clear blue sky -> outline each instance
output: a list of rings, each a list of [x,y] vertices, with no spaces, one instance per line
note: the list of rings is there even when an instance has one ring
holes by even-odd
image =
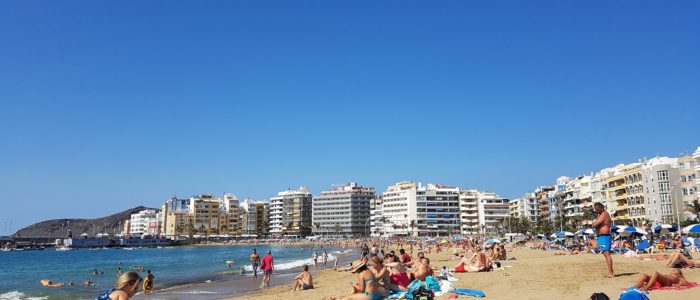
[[[0,14],[0,232],[5,233],[4,221],[13,220],[13,230],[43,219],[70,217],[98,217],[139,205],[157,207],[170,195],[233,192],[241,198],[265,199],[288,187],[309,186],[315,194],[333,184],[355,181],[382,190],[400,179],[490,189],[511,198],[565,175],[573,176],[656,154],[675,156],[699,147],[698,125],[700,92],[700,1],[444,1],[440,3],[420,1],[192,1],[188,3],[173,1],[1,1]]]

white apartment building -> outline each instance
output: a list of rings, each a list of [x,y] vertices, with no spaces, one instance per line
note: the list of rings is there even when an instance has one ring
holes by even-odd
[[[282,235],[307,235],[311,233],[312,221],[312,196],[307,187],[301,187],[296,190],[288,189],[278,193],[276,197],[270,198],[270,234],[279,236]]]
[[[691,156],[684,156],[679,158],[680,178],[679,188],[681,192],[684,204],[687,208],[693,201],[698,200],[698,185],[696,184],[695,163],[695,159]],[[686,209],[680,213],[683,215],[681,219],[694,218],[697,217],[691,212]]]
[[[643,168],[644,176],[645,196],[648,218],[654,223],[676,223],[678,218],[676,217],[685,207],[679,187],[680,179],[680,172],[678,162],[678,158],[660,157],[655,157],[644,162]]]
[[[460,203],[461,234],[466,235],[479,235],[481,232],[479,217],[479,206],[478,202],[479,196],[479,191],[475,189],[464,189],[460,191],[459,199]]]
[[[378,196],[370,200],[370,236],[374,237],[378,237],[384,235],[384,228],[383,224],[385,221],[382,212],[382,197]]]
[[[327,191],[322,191],[319,196],[314,197],[312,204],[312,221],[314,234],[339,234],[346,235],[367,234],[369,230],[370,212],[370,201],[376,197],[374,188],[368,187],[363,187],[353,182],[338,187],[334,187]]]
[[[382,197],[382,216],[387,222],[383,223],[383,231],[390,235],[439,236],[459,232],[460,222],[459,187],[436,184],[421,185],[411,181],[404,181],[388,187]]]
[[[162,214],[158,211],[154,209],[146,209],[134,214],[130,215],[129,226],[129,233],[133,235],[140,235],[153,234],[153,229],[149,234],[149,226],[152,227],[152,223],[160,224],[162,221]],[[154,233],[158,234],[159,232]]]
[[[510,200],[509,205],[509,216],[512,218],[519,218],[524,215],[523,206],[522,208],[521,202],[522,202],[520,198],[518,198]]]
[[[498,235],[496,224],[502,222],[505,218],[509,216],[509,200],[501,197],[493,192],[481,191],[477,193],[478,198],[477,200],[479,220],[479,224],[482,234],[487,235]]]

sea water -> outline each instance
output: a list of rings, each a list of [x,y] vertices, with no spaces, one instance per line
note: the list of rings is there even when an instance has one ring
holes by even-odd
[[[312,264],[310,248],[303,253],[300,246],[242,245],[235,246],[197,246],[135,249],[130,251],[122,249],[116,249],[56,251],[50,248],[43,251],[22,251],[0,252],[0,264],[2,271],[0,278],[0,300],[57,299],[93,299],[99,294],[112,287],[116,280],[119,267],[124,271],[132,271],[142,265],[145,270],[151,270],[155,277],[156,289],[170,288],[187,285],[248,277],[252,276],[249,257],[254,247],[261,256],[271,249],[277,272],[298,272],[304,264]],[[55,283],[65,283],[72,279],[75,285],[56,288],[45,288],[39,282],[43,279],[48,279]],[[335,256],[348,250],[332,247],[326,247],[329,254],[329,266],[333,265]],[[88,278],[94,282],[95,286],[87,287],[82,284]],[[234,262],[230,269],[226,263],[229,259]],[[317,247],[319,258],[320,264],[322,251]],[[92,275],[95,268],[101,275]],[[141,277],[145,276],[146,272],[140,272]]]

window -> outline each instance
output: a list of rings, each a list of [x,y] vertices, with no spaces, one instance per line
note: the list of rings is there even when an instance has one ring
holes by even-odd
[[[657,172],[658,178],[658,180],[668,180],[668,171],[664,170],[665,171],[659,171]]]
[[[659,191],[662,192],[666,192],[670,190],[670,183],[668,182],[659,182]]]

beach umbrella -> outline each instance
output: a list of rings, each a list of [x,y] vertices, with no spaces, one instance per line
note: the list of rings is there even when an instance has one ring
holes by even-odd
[[[449,241],[442,239],[444,240],[440,241],[440,244],[444,244],[449,243]]]
[[[575,235],[575,234],[570,232],[564,231],[557,231],[550,236],[553,238],[570,237],[576,236]]]
[[[492,238],[494,239],[490,239],[486,241],[486,244],[489,245],[496,243],[501,243],[503,242],[499,239],[498,239]]]
[[[693,224],[688,226],[687,226],[682,229],[683,232],[686,233],[700,233],[700,224]]]
[[[581,229],[576,232],[576,235],[594,235],[596,233],[595,229],[591,228],[586,228],[588,229]]]
[[[622,236],[631,236],[629,235],[636,236],[641,236],[649,234],[644,230],[640,228],[632,226],[618,226],[617,229],[617,233],[621,235]]]
[[[669,224],[661,224],[653,227],[653,231],[654,233],[667,234],[670,232],[675,232],[679,229],[677,227]]]

